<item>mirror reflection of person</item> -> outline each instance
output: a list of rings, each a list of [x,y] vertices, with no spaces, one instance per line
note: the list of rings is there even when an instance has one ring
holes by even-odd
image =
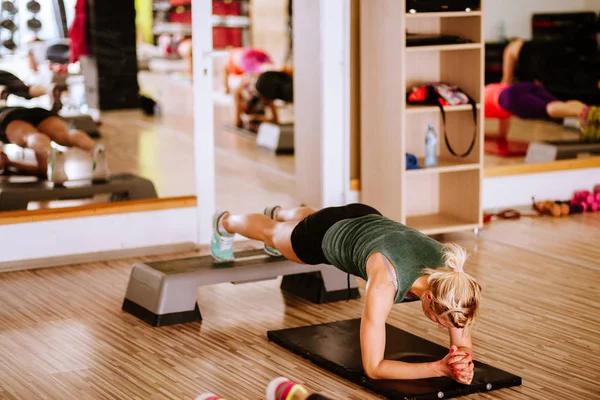
[[[58,84],[46,85],[28,85],[16,76],[8,71],[0,70],[0,101],[4,105],[11,94],[22,98],[28,100],[46,95],[51,96],[52,107],[51,111],[56,113],[62,109],[61,95],[65,91],[65,87]]]
[[[66,182],[68,178],[64,170],[64,154],[53,147],[52,141],[61,146],[78,148],[89,152],[92,157],[93,180],[105,180],[108,176],[108,167],[104,149],[101,144],[97,144],[82,130],[70,130],[65,121],[54,112],[41,108],[11,107],[0,107],[0,143],[12,143],[20,147],[34,150],[37,165],[31,165],[8,159],[4,152],[0,160],[2,170],[11,169],[18,173],[46,178],[55,183]]]
[[[242,48],[235,48],[230,50],[224,70],[224,81],[225,93],[229,94],[231,91],[229,83],[229,78],[232,75],[242,77],[242,85],[245,84],[248,79],[250,80],[255,79],[257,75],[269,68],[274,64],[270,56],[263,49],[248,47],[244,47]]]
[[[503,75],[500,83],[485,85],[485,99],[486,109],[502,119],[502,131],[508,131],[510,115],[525,119],[545,120],[550,119],[579,118],[580,134],[584,140],[600,140],[600,110],[597,106],[588,104],[576,99],[561,100],[553,93],[557,91],[564,93],[586,91],[593,92],[597,90],[600,99],[600,65],[593,66],[599,61],[591,57],[587,63],[582,63],[567,54],[564,44],[556,41],[515,39],[508,44],[503,53]]]
[[[486,85],[484,94],[485,100],[486,114],[505,121],[501,129],[508,131],[508,121],[510,117],[516,116],[522,119],[541,120],[571,118],[579,119],[580,132],[582,139],[593,141],[600,140],[600,107],[588,105],[578,100],[561,101],[539,84],[531,82],[519,82],[510,84],[499,83]]]
[[[248,115],[251,121],[262,122],[270,122],[275,124],[279,124],[279,116],[275,101],[280,100],[286,103],[293,103],[293,68],[286,66],[281,70],[268,70],[263,72],[258,75],[246,80],[236,91],[234,95],[236,127],[243,127],[243,121],[242,117],[244,114]],[[266,110],[270,110],[270,117],[267,117]]]

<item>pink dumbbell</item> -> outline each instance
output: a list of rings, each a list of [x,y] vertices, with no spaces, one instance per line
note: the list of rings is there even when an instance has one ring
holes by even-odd
[[[583,199],[589,204],[591,204],[595,202],[595,196],[591,194],[587,196],[587,198]]]
[[[581,190],[583,191],[578,191],[574,194],[573,198],[579,200],[579,199],[584,200],[591,194],[590,191],[586,190]]]
[[[580,204],[583,208],[583,212],[589,211],[588,210],[589,203],[588,205],[588,203],[584,201],[581,201],[577,204]]]
[[[594,202],[590,204],[590,210],[591,212],[595,212],[599,210],[597,209],[600,209],[600,203],[596,202]]]

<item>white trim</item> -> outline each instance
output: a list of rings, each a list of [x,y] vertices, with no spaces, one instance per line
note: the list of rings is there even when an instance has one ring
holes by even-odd
[[[78,262],[94,261],[94,253],[174,245],[185,243],[195,243],[198,235],[194,225],[189,223],[195,218],[196,210],[191,207],[142,212],[97,216],[6,225],[0,227],[0,241],[3,245],[0,254],[0,269],[13,269],[22,265],[28,260],[74,256]],[[66,259],[62,258],[63,264],[67,263]],[[32,265],[37,267],[46,265]]]
[[[600,184],[600,168],[592,168],[588,169],[569,170],[543,173],[516,175],[501,177],[484,178],[482,194],[484,210],[520,206],[530,204],[532,196],[539,200],[569,200],[575,191],[582,190],[591,190],[595,185]]]
[[[344,91],[342,95],[343,97],[343,142],[342,146],[343,150],[343,175],[342,179],[343,187],[343,202],[346,204],[358,202],[358,200],[354,200],[352,192],[350,189],[351,173],[351,74],[351,45],[351,26],[352,22],[351,7],[351,1],[343,1],[343,20],[342,55],[343,59],[342,68],[343,87]]]
[[[213,49],[212,26],[211,18],[212,14],[212,0],[193,0],[192,15],[193,52],[194,56],[193,61],[194,128],[194,135],[195,179],[197,203],[197,214],[189,221],[196,220],[198,236],[197,244],[210,244],[212,214],[216,208],[215,193],[214,121],[213,86],[213,62],[212,53]]]
[[[491,177],[483,179],[482,197],[483,201],[482,210],[488,210],[522,206],[531,204],[532,196],[541,201],[546,200],[569,200],[577,190],[592,190],[594,186],[600,184],[600,168],[585,169],[558,171],[543,173],[516,175],[501,177]],[[359,201],[360,191],[350,191],[349,202]]]
[[[320,0],[321,47],[322,117],[321,144],[322,168],[322,206],[332,206],[344,204],[350,181],[349,158],[350,124],[349,118],[350,98],[350,59],[349,55],[350,39],[350,2],[346,0]]]

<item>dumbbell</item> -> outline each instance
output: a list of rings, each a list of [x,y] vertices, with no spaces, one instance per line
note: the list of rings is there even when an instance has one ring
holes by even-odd
[[[570,203],[570,209],[569,213],[572,214],[579,214],[583,213],[583,206],[579,204]]]
[[[590,195],[591,195],[590,191],[586,190],[582,190],[582,191],[575,192],[574,196],[573,197],[574,200],[587,200]]]

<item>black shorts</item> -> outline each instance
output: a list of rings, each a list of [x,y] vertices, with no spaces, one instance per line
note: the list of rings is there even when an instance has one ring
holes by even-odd
[[[44,120],[50,117],[57,116],[59,115],[55,113],[43,108],[10,107],[0,108],[0,141],[4,142],[8,142],[6,135],[6,129],[11,122],[18,120],[26,122],[36,127]]]
[[[326,258],[322,250],[322,245],[323,239],[328,229],[336,223],[342,220],[360,217],[374,214],[381,215],[381,213],[372,207],[358,203],[337,207],[328,207],[315,212],[299,222],[292,232],[291,237],[291,241],[292,247],[297,257],[303,262],[310,265],[325,264],[330,264]]]
[[[32,98],[29,92],[29,87],[21,80],[17,77],[11,73],[6,71],[0,70],[0,86],[6,86],[9,93],[23,98],[28,100]]]

